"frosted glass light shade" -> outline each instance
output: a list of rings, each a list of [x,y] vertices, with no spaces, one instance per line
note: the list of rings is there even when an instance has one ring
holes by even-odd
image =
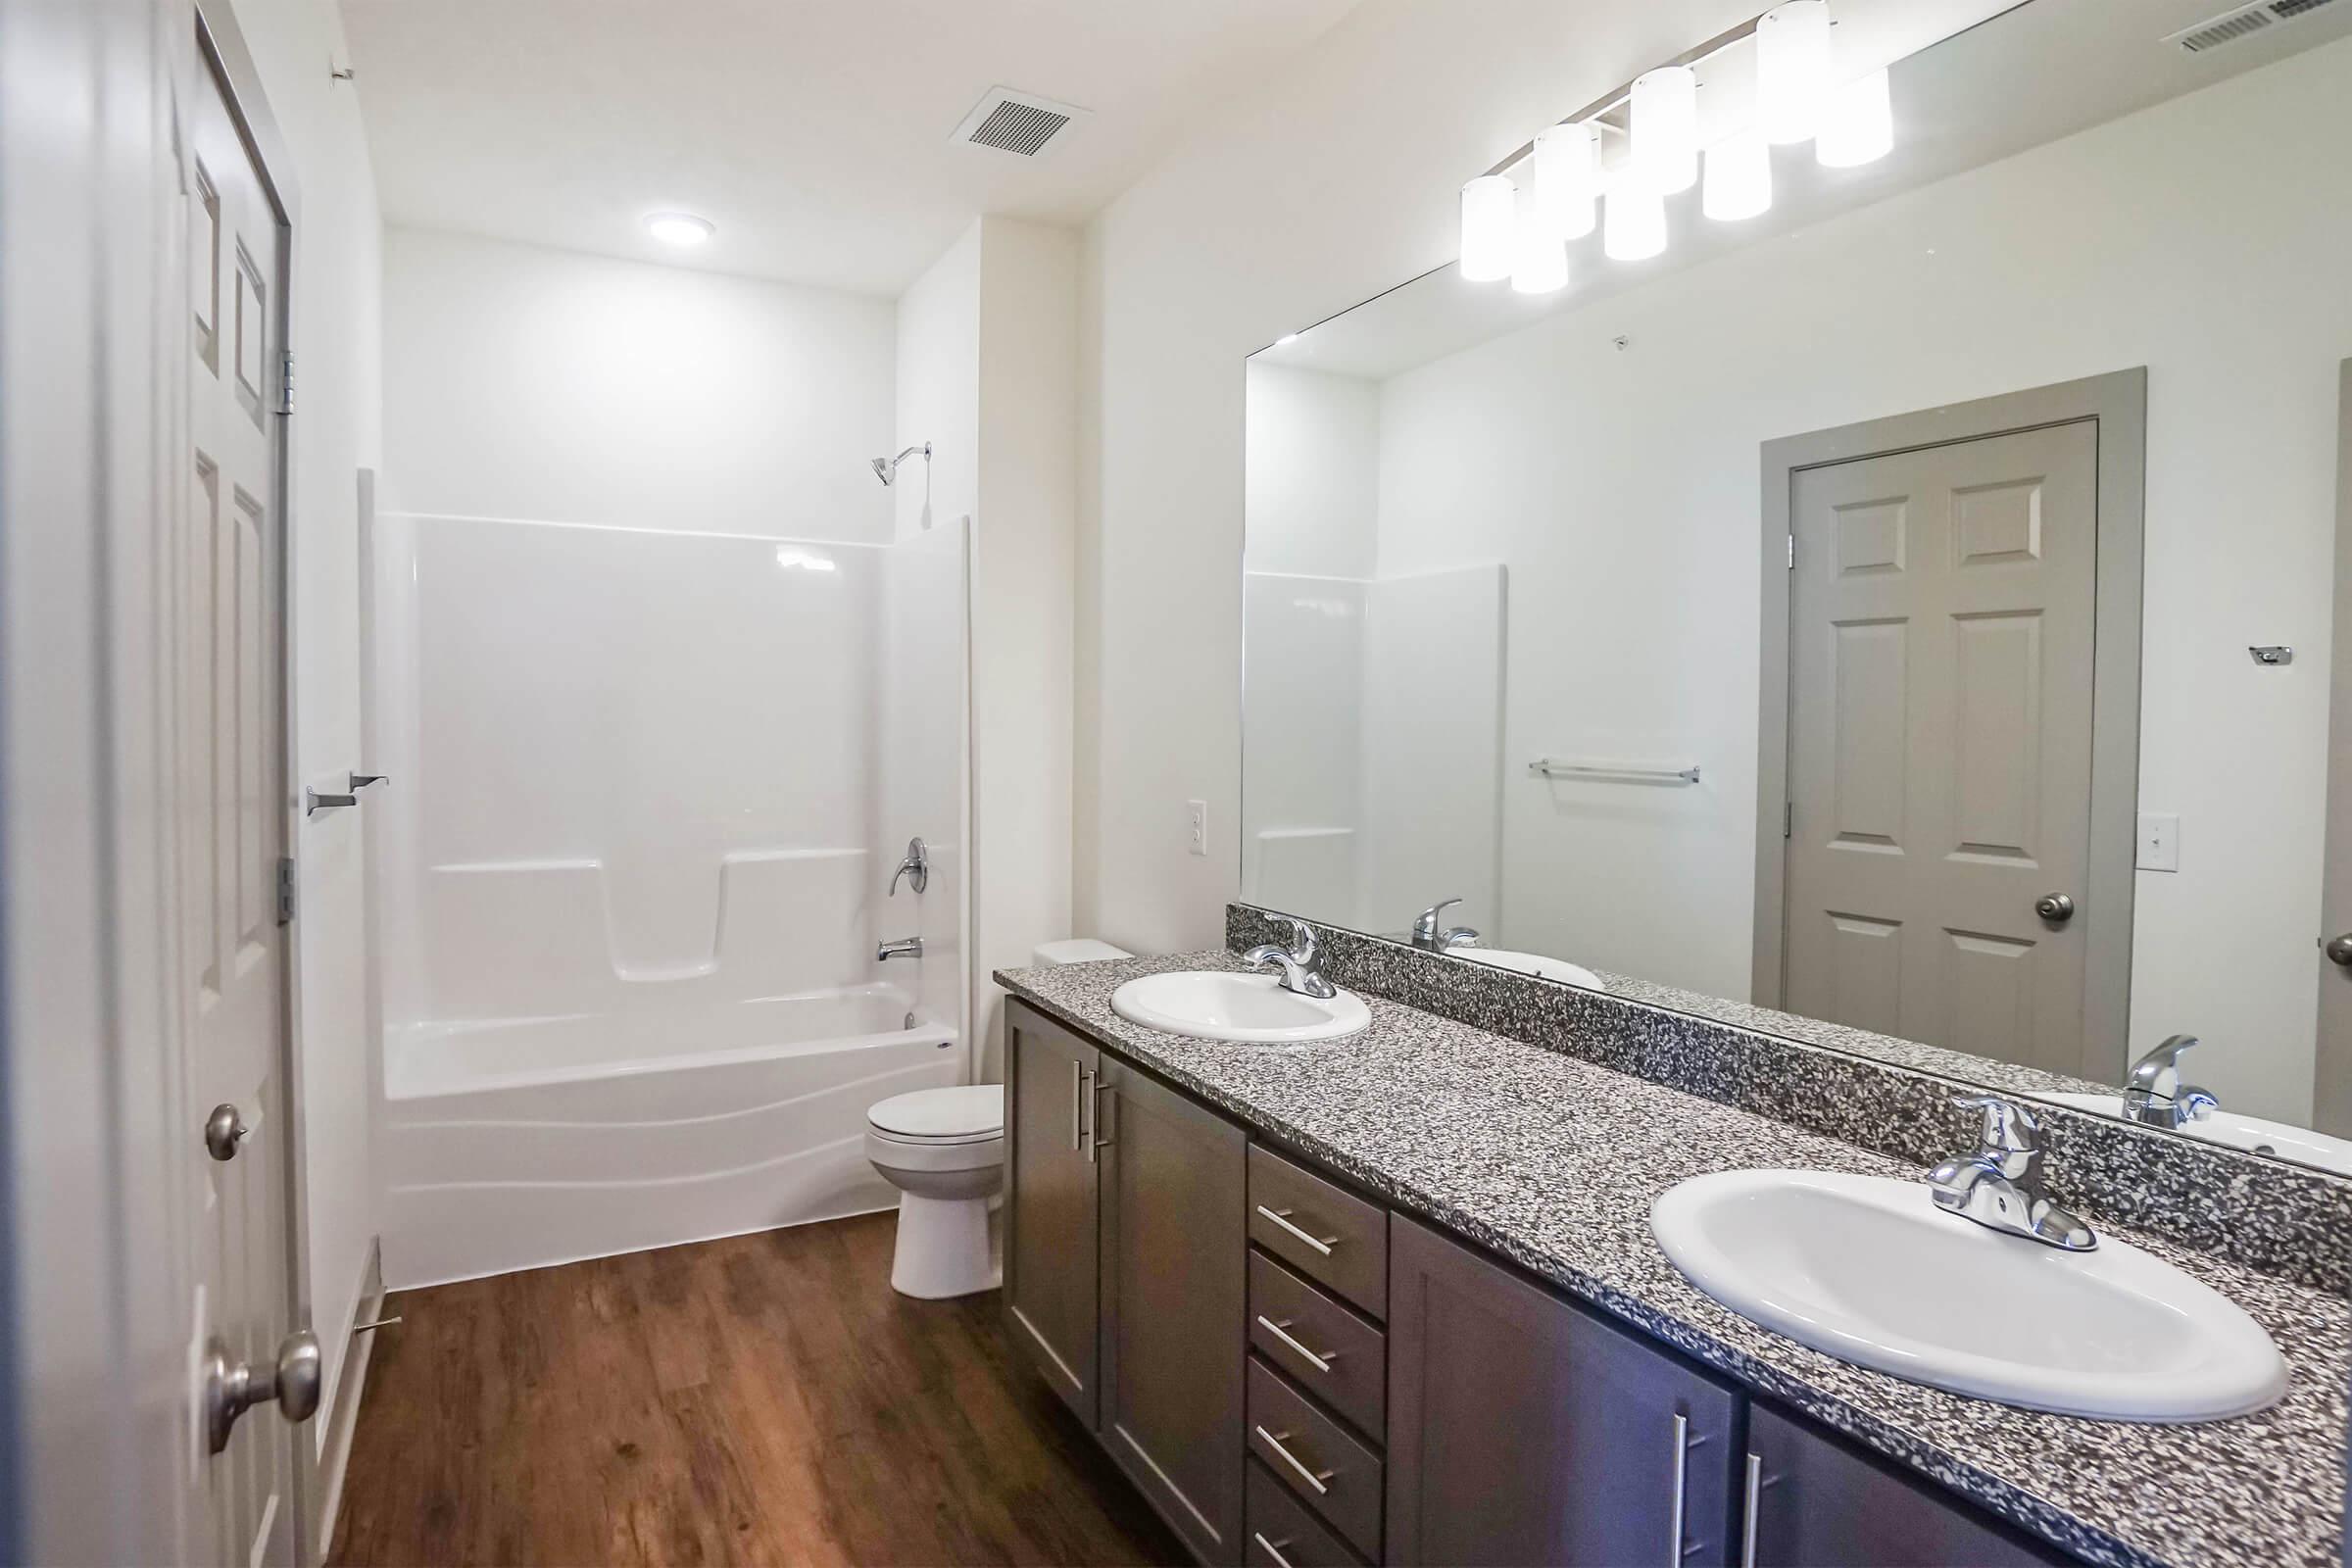
[[[1671,194],[1689,189],[1698,177],[1698,145],[1695,73],[1689,67],[1662,67],[1636,76],[1632,88],[1632,154],[1634,168],[1644,181],[1660,193]]]
[[[1532,196],[1522,204],[1516,228],[1510,281],[1513,291],[1522,294],[1546,294],[1564,287],[1569,279],[1565,243]]]
[[[1814,136],[1831,86],[1832,57],[1831,24],[1827,0],[1788,0],[1761,14],[1756,23],[1758,119],[1764,138],[1775,145],[1801,142]]]
[[[1832,168],[1853,168],[1869,164],[1886,155],[1894,145],[1888,74],[1883,68],[1845,84],[1831,95],[1816,136],[1816,158],[1821,165]]]
[[[1474,178],[1464,184],[1461,195],[1460,268],[1463,278],[1473,281],[1493,281],[1511,275],[1516,225],[1515,188],[1509,178],[1494,173]]]
[[[1773,195],[1769,146],[1758,131],[1745,129],[1706,150],[1701,208],[1708,219],[1721,221],[1735,221],[1756,217],[1769,210]]]
[[[1615,182],[1604,196],[1603,245],[1606,256],[1617,261],[1637,261],[1655,257],[1666,249],[1667,235],[1663,195],[1644,181],[1634,179]]]
[[[1534,144],[1535,192],[1540,213],[1561,241],[1575,240],[1590,235],[1597,224],[1596,203],[1599,190],[1600,130],[1591,123],[1558,123],[1539,133]]]

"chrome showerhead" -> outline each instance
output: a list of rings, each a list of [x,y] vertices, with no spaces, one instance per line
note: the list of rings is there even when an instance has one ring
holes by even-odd
[[[906,447],[892,458],[877,458],[870,460],[870,465],[880,481],[887,487],[893,485],[898,467],[909,457],[918,453],[928,462],[931,456],[931,445],[927,442]]]

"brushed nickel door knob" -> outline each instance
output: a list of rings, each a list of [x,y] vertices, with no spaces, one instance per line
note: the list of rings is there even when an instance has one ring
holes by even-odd
[[[238,1417],[256,1405],[275,1400],[287,1421],[301,1423],[316,1413],[319,1402],[322,1379],[322,1353],[315,1333],[302,1329],[281,1340],[272,1365],[259,1370],[250,1363],[230,1361],[227,1346],[216,1337],[207,1348],[203,1395],[210,1451],[218,1455],[226,1446]]]
[[[250,1131],[236,1105],[223,1102],[215,1107],[208,1117],[204,1129],[205,1148],[213,1159],[223,1162],[233,1159]]]
[[[2324,954],[2329,961],[2339,966],[2352,967],[2352,933],[2344,933],[2323,941],[2321,945]]]
[[[2063,924],[2072,918],[2076,910],[2075,901],[2069,895],[2059,892],[2044,894],[2033,906],[2039,917],[2053,924]]]

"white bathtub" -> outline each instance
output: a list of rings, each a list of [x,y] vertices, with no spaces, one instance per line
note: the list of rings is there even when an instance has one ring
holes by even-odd
[[[963,1081],[956,1030],[916,1013],[906,992],[878,984],[681,1008],[428,1023],[394,1032],[385,1045],[383,1250],[387,1284],[410,1287],[877,1210],[894,1204],[897,1192],[874,1173],[862,1151],[865,1107],[891,1094]]]

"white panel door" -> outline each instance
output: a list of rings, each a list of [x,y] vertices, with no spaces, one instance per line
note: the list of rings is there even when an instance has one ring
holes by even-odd
[[[188,115],[187,240],[192,311],[183,530],[172,567],[181,931],[176,981],[188,1044],[187,1126],[194,1135],[217,1105],[233,1105],[248,1130],[228,1159],[215,1159],[193,1135],[188,1149],[203,1174],[192,1186],[193,1345],[196,1355],[217,1336],[231,1361],[270,1369],[291,1322],[286,930],[278,921],[277,879],[287,832],[282,668],[284,549],[278,456],[284,230],[220,85],[210,69],[200,70]],[[293,1561],[292,1428],[268,1404],[243,1414],[222,1451],[206,1457],[201,1364],[195,1370],[199,1454],[214,1561],[242,1563]]]
[[[1783,994],[1788,1010],[2003,1059],[2071,1072],[2082,1067],[2086,932],[2099,912],[2085,907],[2090,811],[2093,615],[2096,584],[2096,422],[2082,421],[1802,470],[1793,476],[1788,795]],[[2072,902],[2072,914],[2047,919],[2035,906],[2051,893]]]

